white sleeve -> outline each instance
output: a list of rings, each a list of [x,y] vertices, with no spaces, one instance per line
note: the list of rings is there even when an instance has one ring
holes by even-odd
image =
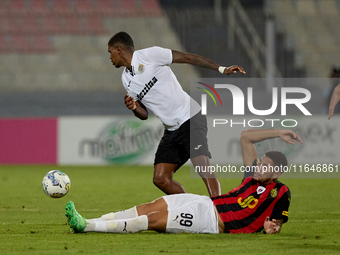
[[[142,50],[145,56],[150,62],[160,65],[167,65],[172,64],[173,57],[172,54],[172,50],[156,46]]]
[[[128,89],[128,84],[127,83],[124,75],[125,71],[125,68],[121,77],[121,79],[123,86],[128,93],[127,87]]]

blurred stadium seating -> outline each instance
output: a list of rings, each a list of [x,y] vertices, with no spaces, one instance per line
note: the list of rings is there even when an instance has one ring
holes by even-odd
[[[340,55],[338,52],[340,40],[340,10],[340,2],[336,0],[277,0],[275,1],[270,1],[272,11],[275,16],[278,25],[278,29],[289,36],[293,47],[298,55],[299,65],[305,66],[307,73],[306,75],[310,77],[327,77],[333,65],[340,65]]]
[[[127,114],[121,100],[124,93],[120,78],[121,70],[117,70],[111,65],[107,51],[107,42],[112,35],[119,31],[126,31],[132,35],[137,49],[156,45],[199,54],[223,65],[238,64],[243,66],[250,77],[263,77],[263,73],[259,72],[259,67],[265,66],[265,56],[259,51],[265,47],[265,24],[268,12],[274,16],[277,28],[275,39],[276,68],[283,77],[303,77],[307,76],[327,77],[331,66],[340,62],[337,47],[340,41],[339,17],[339,2],[335,0],[277,0],[273,1],[257,0],[233,0],[227,1],[199,0],[35,0],[0,0],[0,116],[34,116],[104,114]],[[189,90],[190,78],[205,77],[219,77],[216,72],[187,65],[173,65],[172,67],[184,89]],[[249,42],[250,48],[246,48],[239,36],[235,36],[233,48],[229,46],[231,25],[228,12],[233,1],[242,4],[242,12],[235,13],[235,21],[238,25],[238,29],[245,32],[245,37]],[[244,11],[256,35],[256,40],[250,32],[247,23],[243,23],[241,17]],[[220,2],[220,20],[216,14],[215,2]],[[260,65],[255,67],[254,56]]]
[[[0,116],[43,116],[97,114],[113,114],[126,113],[121,102],[124,91],[121,81],[121,70],[117,70],[111,65],[107,51],[107,42],[112,35],[120,31],[127,31],[134,38],[136,49],[156,45],[180,50],[184,50],[172,29],[157,0],[0,0]],[[191,77],[198,77],[197,73],[193,67],[189,66],[174,68],[179,79],[189,87]]]
[[[157,0],[7,0],[1,0],[0,5],[0,67],[2,71],[0,81],[6,81],[10,84],[1,84],[0,91],[26,91],[43,90],[47,91],[72,90],[86,91],[91,90],[122,90],[119,72],[114,70],[109,61],[109,56],[107,52],[107,41],[115,33],[122,30],[129,32],[134,38],[138,47],[147,47],[157,44],[153,38],[159,35],[158,43],[166,47],[183,50],[170,27]],[[189,67],[179,73],[188,83],[189,79],[184,77],[189,73],[194,73],[193,68]],[[24,80],[24,83],[17,83]],[[15,70],[13,63],[15,61]]]
[[[0,4],[0,28],[1,42],[5,41],[4,37],[15,45],[7,44],[1,44],[1,53],[11,53],[15,52],[26,53],[34,53],[51,52],[53,45],[46,47],[42,44],[35,46],[29,43],[25,46],[25,42],[29,42],[32,35],[43,36],[66,35],[96,35],[109,33],[104,26],[104,17],[130,17],[147,16],[158,17],[162,15],[161,10],[156,0],[147,0],[141,1],[140,6],[136,5],[140,1],[130,0],[111,1],[107,0],[75,0],[73,1],[67,0],[2,0]],[[18,40],[17,35],[23,36],[23,43],[17,43]],[[43,40],[47,42],[50,40]]]

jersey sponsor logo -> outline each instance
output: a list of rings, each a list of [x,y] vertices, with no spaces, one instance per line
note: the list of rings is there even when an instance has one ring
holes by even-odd
[[[275,198],[277,195],[277,188],[276,188],[272,190],[271,189],[270,195],[273,197],[271,198]]]
[[[158,81],[156,77],[153,77],[147,84],[146,83],[144,88],[137,96],[138,101],[141,101],[144,97],[156,83]]]
[[[258,203],[258,199],[254,198],[254,196],[249,196],[242,201],[242,197],[241,196],[238,200],[238,203],[242,208],[246,208],[247,207],[251,209],[253,209]]]
[[[145,69],[144,65],[143,64],[139,64],[138,68],[138,72],[141,73],[143,73]]]
[[[257,189],[257,193],[258,195],[263,193],[266,189],[265,187],[261,186],[260,185]]]
[[[144,123],[134,118],[126,118],[128,119],[114,120],[107,125],[94,136],[86,137],[79,141],[78,148],[78,156],[87,160],[89,159],[105,161],[109,164],[123,164],[127,163],[132,164],[145,160],[143,159],[152,152],[152,148],[158,144],[161,134],[165,127],[156,125],[154,121],[150,123]]]

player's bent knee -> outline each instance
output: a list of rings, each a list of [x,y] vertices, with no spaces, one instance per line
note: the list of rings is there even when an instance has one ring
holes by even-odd
[[[154,185],[156,185],[158,187],[164,187],[169,184],[170,180],[167,177],[163,176],[156,175],[153,177],[153,181]]]

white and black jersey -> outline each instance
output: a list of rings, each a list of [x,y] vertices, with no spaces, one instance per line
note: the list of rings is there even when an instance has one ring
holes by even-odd
[[[200,111],[200,105],[195,101],[183,90],[176,77],[169,66],[172,62],[173,59],[171,50],[159,47],[151,47],[145,49],[134,51],[131,63],[131,72],[129,69],[125,68],[122,75],[122,81],[127,93],[137,101],[142,102],[147,109],[152,111],[162,122],[166,130],[173,131],[178,129],[182,124]]]

